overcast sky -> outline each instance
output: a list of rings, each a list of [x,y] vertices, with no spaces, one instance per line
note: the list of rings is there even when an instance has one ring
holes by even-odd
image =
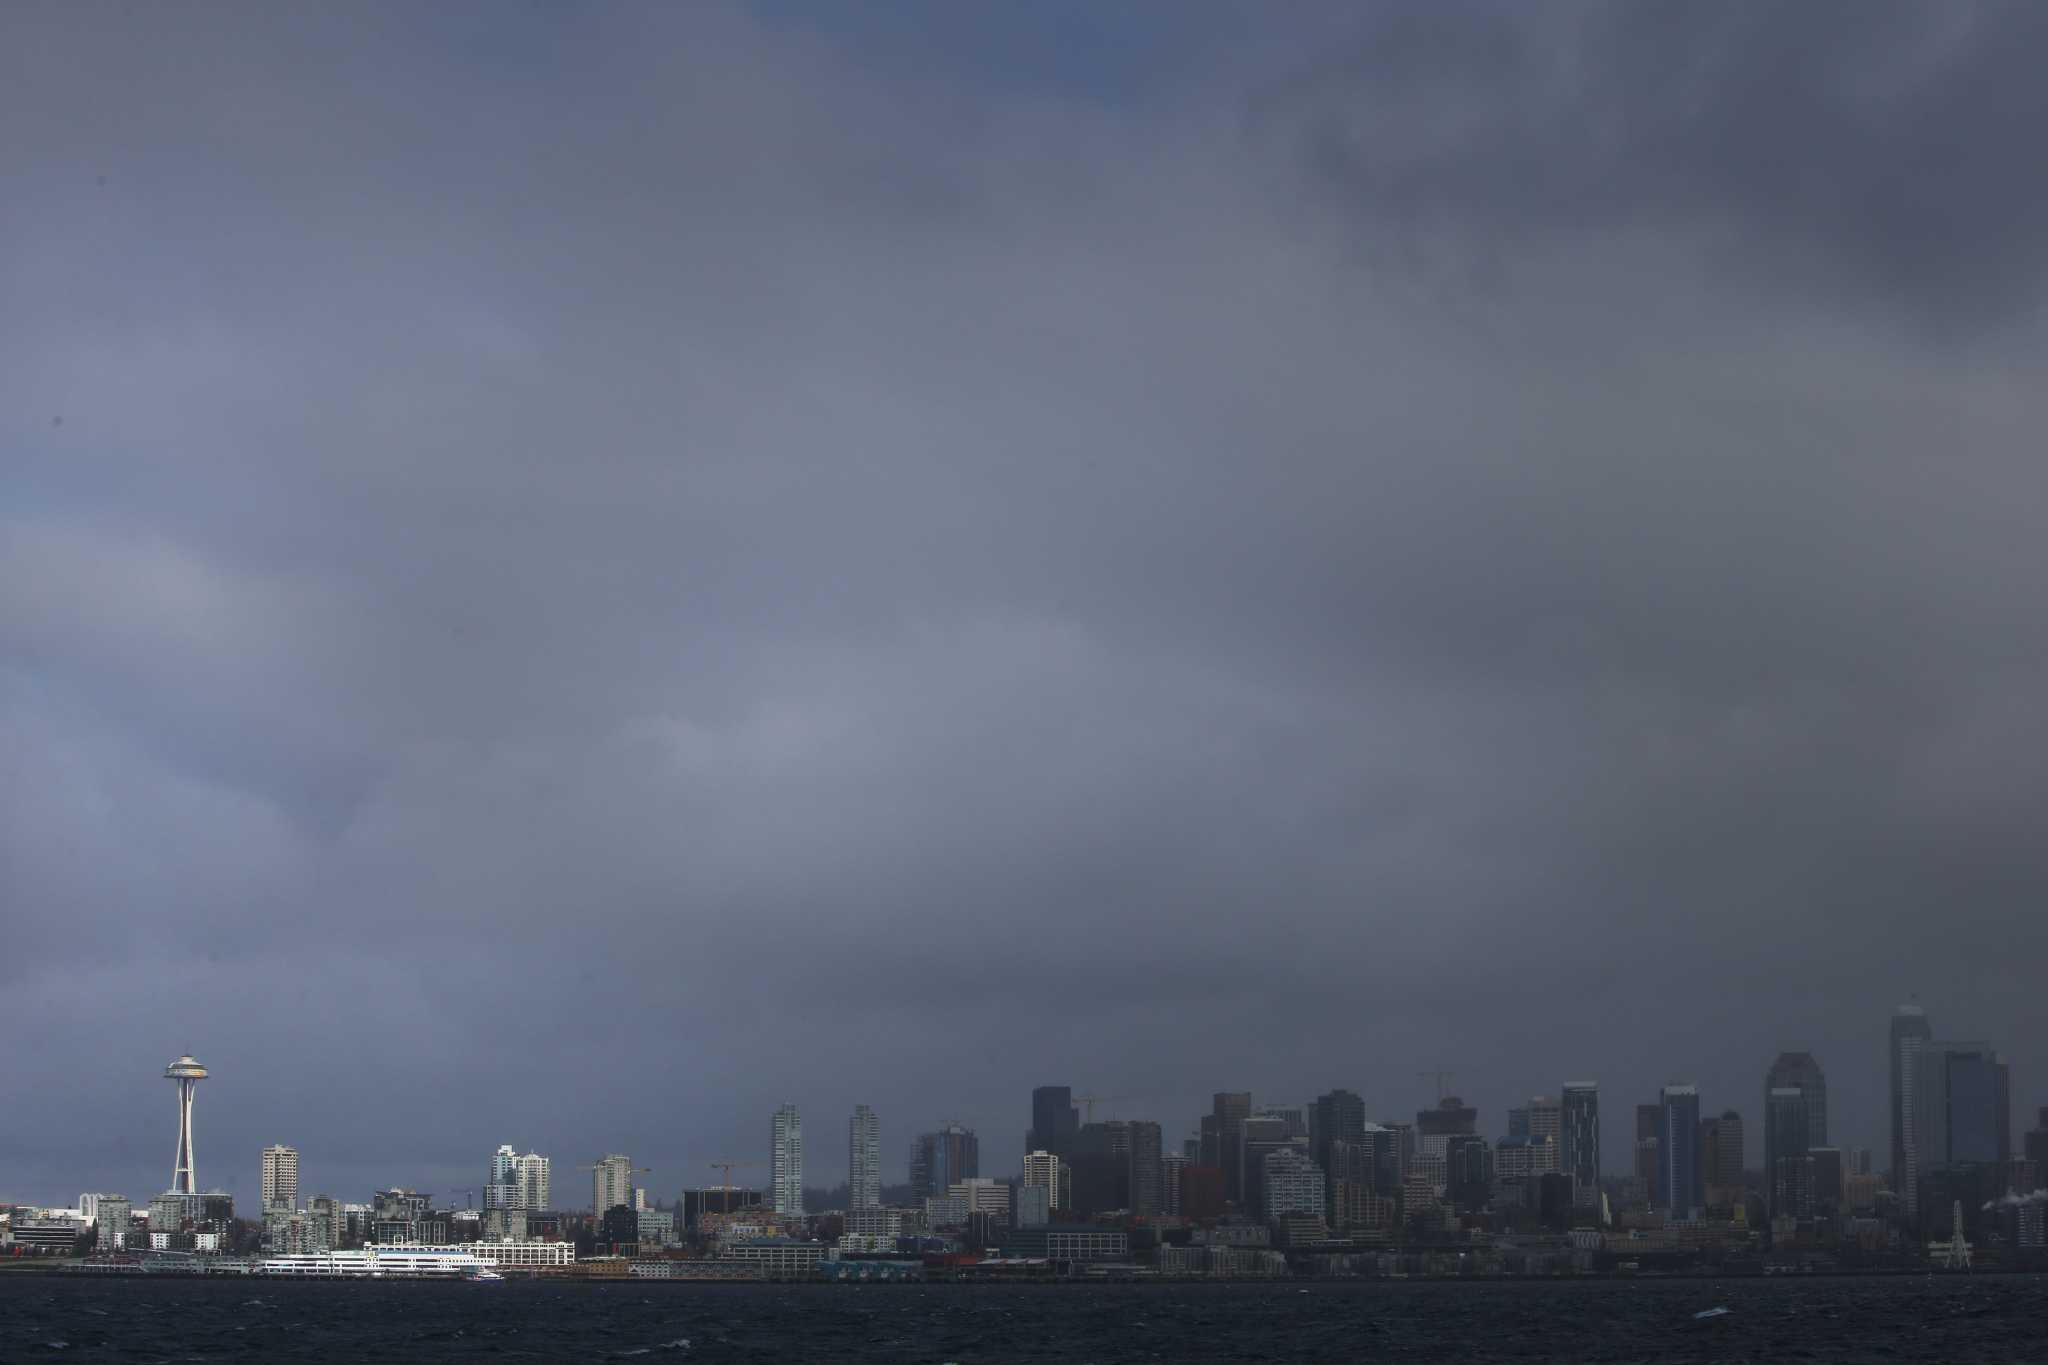
[[[1941,1034],[1991,1038],[2012,1056],[2016,1128],[2048,1099],[2048,462],[2043,461],[2048,5],[1780,3],[897,6],[91,4],[14,2],[0,10],[0,1154],[0,1200],[162,1190],[174,1156],[173,1055],[198,1054],[197,1175],[254,1203],[261,1145],[298,1145],[306,1193],[476,1186],[497,1143],[553,1156],[559,1204],[588,1201],[587,1161],[629,1152],[665,1198],[723,1158],[763,1160],[774,1106],[802,1106],[813,1185],[844,1178],[847,1111],[873,1104],[894,1181],[913,1132],[955,1118],[981,1131],[985,1173],[1014,1172],[1034,1084],[1071,1083],[1183,1137],[1218,1088],[1292,1102],[1344,1085],[1393,1118],[1434,1100],[1439,1066],[1497,1136],[1510,1103],[1580,1077],[1601,1083],[1608,1170],[1627,1170],[1633,1105],[1675,1079],[1758,1123],[1764,1072],[1780,1047],[1811,1048],[1828,1073],[1836,1142],[1885,1147],[1887,1015],[1917,991]]]

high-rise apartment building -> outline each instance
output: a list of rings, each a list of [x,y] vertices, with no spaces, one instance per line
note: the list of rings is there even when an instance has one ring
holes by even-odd
[[[1179,1216],[1182,1211],[1181,1199],[1182,1173],[1191,1162],[1185,1151],[1170,1151],[1163,1153],[1161,1162],[1162,1212],[1170,1216]]]
[[[487,1181],[482,1193],[483,1206],[486,1211],[523,1207],[519,1185],[517,1152],[510,1144],[501,1144],[492,1157]]]
[[[549,1158],[535,1153],[529,1153],[516,1158],[514,1172],[519,1191],[520,1207],[530,1212],[551,1210],[551,1163]]]
[[[1673,1221],[1696,1219],[1704,1202],[1699,1157],[1699,1097],[1696,1085],[1667,1085],[1660,1090],[1658,1127],[1656,1134],[1661,1206]]]
[[[1561,1091],[1560,1115],[1561,1131],[1560,1146],[1564,1172],[1573,1178],[1576,1198],[1592,1199],[1597,1197],[1601,1170],[1600,1121],[1597,1083],[1589,1081],[1566,1082]]]
[[[633,1168],[630,1157],[614,1153],[605,1156],[591,1168],[593,1176],[593,1212],[601,1215],[616,1207],[632,1207]]]
[[[299,1154],[293,1147],[282,1145],[273,1145],[263,1149],[261,1155],[261,1204],[265,1214],[274,1209],[290,1210],[297,1208],[299,1188]]]
[[[800,1115],[796,1104],[785,1104],[775,1111],[771,1124],[772,1207],[775,1213],[791,1216],[801,1216],[805,1213],[803,1191],[803,1141]]]
[[[1270,1219],[1292,1214],[1307,1214],[1319,1218],[1325,1217],[1327,1210],[1325,1173],[1299,1145],[1288,1145],[1268,1151],[1262,1156],[1258,1182],[1260,1198],[1259,1216]]]
[[[881,1179],[879,1133],[878,1119],[869,1106],[860,1103],[855,1109],[849,1121],[849,1207],[855,1209],[879,1207]]]
[[[1918,1179],[1918,1157],[1914,1129],[1915,1111],[1913,1090],[1916,1072],[1915,1060],[1921,1048],[1932,1038],[1931,1023],[1924,1009],[1915,1002],[1897,1006],[1890,1021],[1891,1170],[1889,1176],[1894,1191],[1899,1195],[1909,1214],[1917,1213]]]
[[[1062,1181],[1061,1169],[1063,1164],[1059,1156],[1046,1150],[1035,1150],[1026,1154],[1023,1163],[1022,1183],[1026,1186],[1042,1187],[1048,1190],[1047,1200],[1049,1210],[1056,1211],[1064,1207],[1061,1193]]]

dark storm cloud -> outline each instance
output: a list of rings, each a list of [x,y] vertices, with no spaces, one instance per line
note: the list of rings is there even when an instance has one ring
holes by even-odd
[[[1307,156],[1382,227],[1402,227],[1419,243],[1456,230],[1508,248],[1533,236],[1638,229],[1670,233],[1781,288],[1872,294],[1925,325],[1961,329],[2029,314],[2037,302],[2048,193],[2032,170],[2034,132],[2048,116],[2048,99],[2033,65],[2048,38],[2048,13],[2030,3],[1929,5],[1842,2],[1793,5],[1661,3],[1572,7],[1485,6],[1387,7],[1309,73],[1271,87],[1258,105],[1263,117],[1299,124]]]
[[[18,7],[0,51],[0,315],[0,896],[0,981],[43,1034],[4,1074],[47,1126],[0,1125],[0,1197],[155,1187],[169,1056],[190,1047],[216,1068],[201,1097],[201,1176],[248,1190],[262,1142],[301,1144],[310,1188],[470,1184],[499,1141],[552,1153],[561,1190],[602,1150],[631,1151],[666,1192],[760,1148],[775,1104],[804,1106],[816,1178],[837,1178],[846,1110],[875,1104],[894,1171],[915,1128],[961,1117],[1008,1163],[1035,1083],[1092,1085],[1181,1131],[1215,1088],[1293,1099],[1349,1084],[1390,1117],[1432,1094],[1413,1072],[1446,1063],[1487,1114],[1574,1074],[1603,1080],[1615,1142],[1632,1103],[1673,1077],[1746,1109],[1781,1044],[1820,1054],[1850,1143],[1881,1136],[1884,1010],[1918,988],[1941,1028],[2009,1043],[2024,1096],[2040,1077],[2044,628],[2036,225],[2042,208],[2015,138],[2037,92],[2013,75],[2045,49],[2029,10],[1429,7],[1256,23],[1221,8],[1122,86],[1093,66],[983,80],[988,34],[819,28],[787,10],[211,12]],[[1942,197],[1889,174],[1902,150]]]

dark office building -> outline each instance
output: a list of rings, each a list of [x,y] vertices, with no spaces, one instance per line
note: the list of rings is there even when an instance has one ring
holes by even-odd
[[[1812,1146],[1808,1139],[1808,1106],[1806,1094],[1796,1086],[1779,1086],[1766,1091],[1765,1126],[1766,1170],[1772,1173],[1770,1209],[1773,1216],[1788,1214],[1804,1216],[1799,1209],[1782,1207],[1776,1192],[1784,1182],[1778,1177],[1781,1167],[1793,1158],[1805,1156]],[[1804,1213],[1811,1213],[1810,1201]]]
[[[1696,1085],[1666,1085],[1660,1092],[1657,1129],[1655,1134],[1659,1191],[1657,1205],[1674,1221],[1691,1220],[1704,1203],[1698,1145],[1699,1131],[1699,1097]]]
[[[1739,1114],[1732,1109],[1702,1121],[1700,1143],[1702,1178],[1709,1202],[1739,1202],[1744,1184],[1745,1134],[1743,1122]],[[1717,1196],[1716,1191],[1728,1192]]]
[[[1651,1207],[1659,1207],[1663,1198],[1659,1152],[1658,1131],[1662,1116],[1661,1106],[1654,1104],[1638,1104],[1636,1111],[1633,1175],[1644,1184],[1645,1198]]]
[[[1082,1217],[1132,1209],[1132,1126],[1122,1120],[1084,1124],[1075,1134],[1069,1164],[1071,1172],[1071,1212]]]
[[[1781,1053],[1768,1071],[1765,1083],[1764,1144],[1765,1170],[1774,1173],[1781,1158],[1804,1154],[1814,1148],[1828,1146],[1828,1106],[1824,1075],[1812,1054],[1800,1050]]]
[[[1251,1094],[1247,1092],[1217,1092],[1213,1097],[1212,1116],[1217,1144],[1216,1163],[1224,1172],[1226,1198],[1231,1202],[1244,1205],[1244,1189],[1242,1139],[1243,1125],[1251,1111]],[[1205,1121],[1204,1138],[1206,1144],[1208,1134]],[[1209,1159],[1205,1147],[1204,1162]]]
[[[1071,1086],[1041,1086],[1032,1091],[1032,1124],[1026,1140],[1025,1151],[1042,1150],[1064,1157],[1079,1125],[1079,1111],[1073,1104]]]
[[[1191,1164],[1184,1167],[1180,1174],[1181,1196],[1181,1216],[1191,1220],[1212,1220],[1222,1217],[1225,1211],[1224,1177],[1222,1171],[1214,1166]]]
[[[938,1131],[919,1135],[913,1139],[909,1168],[913,1199],[920,1203],[927,1198],[945,1196],[952,1184],[979,1175],[978,1138],[974,1132],[956,1123],[949,1123]]]
[[[1475,1134],[1465,1133],[1450,1136],[1446,1142],[1446,1196],[1456,1208],[1470,1210],[1483,1208],[1491,1198],[1493,1177],[1492,1147],[1485,1139]]]
[[[2008,1066],[1983,1042],[1929,1042],[1922,1045],[1916,1057],[1912,1085],[1920,1218],[1930,1236],[1948,1235],[1932,1230],[1947,1223],[1952,1201],[1965,1195],[1982,1201],[1998,1197],[2011,1151]]]
[[[1310,1111],[1310,1146],[1313,1157],[1327,1172],[1329,1168],[1330,1144],[1337,1141],[1353,1141],[1364,1133],[1367,1121],[1364,1102],[1357,1093],[1337,1088],[1317,1098]]]
[[[1832,1213],[1840,1210],[1843,1202],[1844,1184],[1843,1152],[1835,1147],[1813,1147],[1808,1154],[1813,1162],[1812,1197],[1815,1211],[1819,1213]]]
[[[1542,1174],[1536,1181],[1538,1218],[1542,1226],[1554,1232],[1562,1232],[1570,1226],[1574,1201],[1574,1179],[1568,1173],[1557,1172]]]
[[[1156,1216],[1166,1210],[1165,1176],[1160,1125],[1154,1121],[1138,1120],[1129,1122],[1130,1169],[1129,1182],[1131,1211],[1142,1216]]]
[[[638,1245],[638,1216],[636,1210],[626,1205],[616,1205],[602,1212],[597,1239],[604,1245],[614,1247]]]

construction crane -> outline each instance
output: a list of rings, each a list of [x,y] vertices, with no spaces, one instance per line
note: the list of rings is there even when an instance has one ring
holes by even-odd
[[[732,1173],[735,1168],[751,1168],[766,1164],[758,1161],[727,1160],[710,1161],[711,1168],[721,1170],[724,1176],[722,1187],[724,1198],[724,1208],[720,1211],[727,1214],[731,1213]]]
[[[1422,1070],[1415,1073],[1417,1079],[1434,1079],[1437,1090],[1437,1098],[1440,1102],[1450,1094],[1448,1083],[1456,1073],[1452,1069],[1441,1068],[1433,1070]]]
[[[1073,1097],[1075,1101],[1084,1105],[1086,1115],[1085,1122],[1092,1124],[1094,1120],[1094,1106],[1098,1103],[1136,1102],[1146,1097],[1123,1095],[1103,1095],[1087,1094]]]

